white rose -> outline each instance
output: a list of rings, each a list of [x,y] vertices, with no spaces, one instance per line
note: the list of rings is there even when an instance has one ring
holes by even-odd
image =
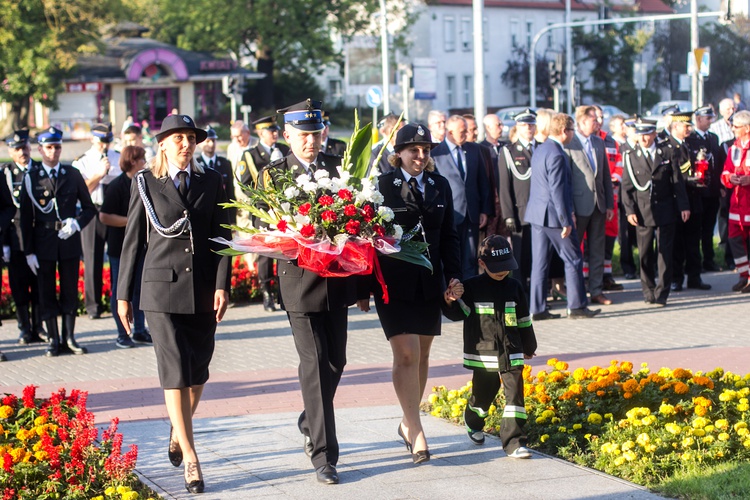
[[[369,201],[376,204],[380,204],[384,202],[384,196],[378,191],[373,191],[370,196],[368,200]]]
[[[382,220],[386,222],[390,222],[394,218],[394,214],[392,210],[388,207],[384,206],[380,206],[379,208],[378,206],[378,214],[382,219]]]
[[[323,169],[319,169],[315,171],[314,175],[315,179],[319,181],[324,178],[328,178],[329,174],[327,170]]]
[[[403,228],[399,225],[394,223],[393,228],[394,234],[394,238],[398,241],[400,241],[403,235]]]
[[[298,189],[294,186],[290,186],[285,189],[284,192],[285,197],[289,198],[293,198],[299,195],[300,193],[299,189]]]
[[[327,177],[319,178],[317,183],[320,189],[327,190],[329,190],[332,184],[332,183],[331,179]]]
[[[310,182],[310,178],[308,174],[305,173],[298,176],[295,180],[296,184],[301,187],[305,184],[309,182]]]
[[[330,188],[332,192],[337,192],[342,189],[349,189],[349,186],[339,178],[332,178]]]
[[[308,177],[307,183],[306,181],[303,185],[301,185],[302,190],[307,193],[314,193],[318,190],[318,186],[315,182],[311,182]]]

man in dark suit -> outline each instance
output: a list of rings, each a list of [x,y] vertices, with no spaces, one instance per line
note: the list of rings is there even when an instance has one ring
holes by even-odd
[[[86,349],[78,345],[74,336],[74,330],[78,304],[78,276],[82,247],[80,231],[96,216],[97,211],[83,177],[77,168],[59,162],[62,145],[62,131],[51,127],[37,135],[38,149],[42,158],[41,166],[30,170],[25,177],[20,197],[22,245],[28,267],[37,275],[42,317],[46,324],[49,340],[46,356],[57,356],[60,352],[86,353]],[[61,313],[63,318],[61,334],[58,328],[57,317]],[[56,272],[59,272],[59,302],[56,290]]]
[[[374,146],[371,155],[370,163],[368,171],[368,176],[374,167],[379,174],[384,174],[394,170],[396,168],[389,164],[388,158],[394,153],[394,146],[396,138],[396,131],[390,141],[386,143],[389,136],[398,122],[399,116],[391,113],[381,119],[378,124],[378,128],[382,139],[379,143]],[[382,154],[377,165],[373,165],[375,160],[382,150]],[[399,126],[399,129],[405,125],[406,121],[402,120]]]
[[[550,254],[553,247],[564,262],[567,292],[568,317],[574,319],[593,317],[601,311],[588,309],[582,273],[582,258],[579,239],[575,226],[571,172],[568,156],[564,153],[564,147],[572,140],[576,126],[570,116],[560,113],[552,116],[549,129],[549,139],[537,147],[532,159],[532,171],[529,201],[526,208],[525,219],[532,227],[532,239],[534,243],[532,261],[530,310],[534,319],[548,319],[556,316],[546,311],[547,282]]]
[[[333,400],[346,362],[347,322],[347,308],[356,302],[356,281],[352,278],[325,278],[298,266],[296,261],[278,260],[278,267],[281,303],[288,316],[300,361],[299,376],[304,407],[298,421],[299,430],[304,436],[304,448],[315,468],[318,481],[327,484],[338,484],[339,478],[335,467],[339,456],[339,446],[336,435]],[[340,158],[326,155],[320,152],[323,124],[320,101],[308,100],[278,111],[284,114],[285,122],[284,137],[291,147],[291,153],[283,159],[271,163],[261,173],[261,183],[265,186],[273,185],[279,175],[292,172],[293,179],[306,173],[311,176],[317,169],[326,169],[331,177],[337,177]]]
[[[235,200],[234,177],[231,162],[226,158],[216,154],[216,148],[218,136],[215,130],[208,125],[205,129],[207,133],[207,139],[201,143],[201,154],[195,157],[196,162],[205,168],[209,168],[215,170],[221,174],[223,182],[223,186],[229,200]],[[236,224],[236,208],[227,208],[229,224]]]
[[[330,128],[330,120],[327,110],[323,112],[323,123],[325,127],[321,134],[321,151],[328,155],[344,157],[343,156],[347,146],[346,142],[330,137],[329,138]]]
[[[577,131],[564,149],[571,161],[573,199],[577,233],[581,238],[586,237],[589,275],[589,287],[591,302],[606,305],[612,304],[611,300],[603,294],[603,286],[605,251],[605,222],[612,219],[614,203],[610,169],[603,140],[596,135],[597,121],[596,108],[592,106],[579,106],[576,110]]]
[[[672,252],[674,243],[675,227],[678,220],[687,221],[690,216],[689,204],[679,164],[674,161],[673,146],[667,138],[655,143],[657,137],[655,122],[640,118],[636,123],[639,144],[634,148],[624,152],[624,168],[622,188],[623,200],[628,222],[636,228],[640,262],[641,284],[645,302],[660,307],[666,306],[672,280],[673,260]],[[658,285],[655,279],[655,261],[654,238],[658,249]]]
[[[0,182],[5,181],[12,195],[15,212],[8,230],[2,232],[3,250],[3,258],[8,269],[10,289],[16,308],[17,323],[20,332],[18,341],[21,345],[46,341],[46,333],[43,328],[40,312],[36,277],[27,266],[21,243],[21,220],[19,206],[20,193],[26,172],[40,165],[30,158],[29,130],[19,130],[5,140],[12,161],[0,167],[4,177]]]
[[[525,220],[525,212],[529,198],[532,154],[539,144],[534,138],[536,131],[536,113],[529,108],[514,115],[516,123],[516,134],[517,140],[500,148],[498,163],[500,203],[505,226],[510,233],[512,246],[515,257],[519,263],[518,278],[524,285],[524,289],[528,292],[528,281],[531,275],[532,263],[531,226]]]
[[[489,216],[494,214],[490,195],[491,191],[482,159],[481,146],[475,143],[466,143],[467,125],[465,119],[458,115],[453,115],[446,121],[446,138],[430,152],[435,162],[437,171],[449,181],[454,199],[454,220],[461,244],[461,252],[462,272],[464,277],[470,277],[478,274],[477,263],[477,253],[479,229],[485,227]]]

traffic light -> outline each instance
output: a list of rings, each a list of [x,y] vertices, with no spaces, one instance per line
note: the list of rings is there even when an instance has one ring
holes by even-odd
[[[555,62],[556,61],[548,61],[549,75],[549,85],[554,88],[560,88],[562,84],[562,73]]]
[[[227,98],[231,98],[231,97],[236,91],[237,82],[237,78],[233,76],[227,76],[222,77],[222,92]]]

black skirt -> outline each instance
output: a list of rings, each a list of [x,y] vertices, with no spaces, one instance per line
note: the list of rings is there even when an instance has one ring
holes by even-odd
[[[161,387],[165,389],[175,389],[206,384],[209,377],[209,365],[214,351],[216,324],[215,313],[175,314],[145,311],[155,351]]]
[[[377,312],[387,339],[400,334],[412,334],[434,336],[441,335],[441,307],[442,295],[430,300],[412,301],[399,300],[391,298],[388,304],[384,304],[381,295],[376,292],[375,303]]]

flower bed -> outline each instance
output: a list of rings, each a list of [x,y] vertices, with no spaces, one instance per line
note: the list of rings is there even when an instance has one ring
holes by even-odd
[[[747,463],[750,459],[750,404],[750,374],[740,376],[718,368],[708,373],[664,368],[652,373],[645,364],[636,373],[632,363],[614,361],[607,367],[578,368],[571,372],[566,362],[552,359],[547,362],[550,368],[532,375],[530,365],[524,368],[526,407],[528,418],[526,429],[531,447],[649,487],[677,474],[729,461]],[[433,415],[462,423],[463,410],[471,394],[471,382],[457,391],[435,386],[425,408]],[[500,427],[504,399],[499,396],[487,419],[485,431],[496,434]]]
[[[43,499],[114,498],[128,500],[143,498],[142,493],[149,493],[133,473],[137,458],[137,446],[132,444],[127,452],[122,453],[123,436],[117,432],[118,420],[114,419],[109,428],[102,433],[101,439],[97,444],[98,430],[94,427],[94,415],[86,410],[87,393],[73,390],[68,397],[62,388],[48,399],[36,399],[35,394],[36,386],[26,386],[21,399],[14,395],[5,395],[0,406],[0,490],[3,500],[20,499]]]

